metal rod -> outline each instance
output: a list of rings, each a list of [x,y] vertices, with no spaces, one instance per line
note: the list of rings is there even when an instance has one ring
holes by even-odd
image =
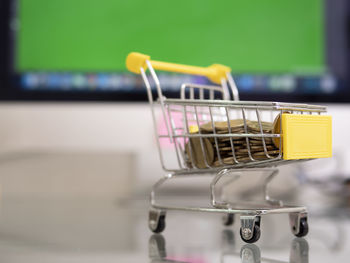
[[[233,159],[235,163],[239,163],[239,162],[236,157],[232,136],[230,138],[230,142],[233,158]],[[231,124],[230,122],[229,113],[227,107],[225,107],[226,116],[227,118],[227,122],[228,126],[229,134],[232,134]]]
[[[166,122],[166,126],[169,136],[170,134],[170,142],[173,142],[172,135],[172,133],[170,129],[170,126],[167,120],[165,108],[164,104],[164,100],[161,89],[159,80],[151,64],[147,59],[146,62],[148,68],[149,68],[151,75],[156,85],[156,87],[158,94],[158,98],[160,102],[164,120],[165,124]],[[141,73],[142,71],[144,72],[143,68],[141,66]],[[145,73],[144,74],[145,76]]]
[[[244,127],[245,133],[248,134],[248,130],[246,117],[245,116],[245,112],[244,108],[240,109],[242,110],[242,114]],[[249,137],[245,137],[246,139],[248,154],[249,157],[251,161],[255,161],[255,160],[252,156],[251,152],[250,147]]]
[[[149,101],[151,108],[152,117],[153,121],[153,128],[156,136],[156,140],[159,156],[161,163],[162,168],[165,170],[167,170],[164,160],[159,140],[160,136],[157,129],[157,123],[154,108],[153,98],[150,84],[143,68],[141,68],[141,75],[145,83]]]
[[[257,138],[261,138],[262,136],[266,138],[279,138],[282,136],[279,134],[262,134],[264,135],[258,134],[243,133],[235,134],[231,133],[228,133],[224,134],[204,134],[206,135],[200,134],[185,134],[183,135],[179,134],[173,135],[174,138],[179,137],[188,137],[193,138],[206,136],[204,137],[209,138],[215,138],[213,137],[222,138],[231,138],[229,137],[236,138]],[[166,135],[160,135],[160,137],[164,137],[167,138],[170,136]]]

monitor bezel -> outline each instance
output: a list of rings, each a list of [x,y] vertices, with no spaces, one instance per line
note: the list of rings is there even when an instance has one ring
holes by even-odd
[[[76,101],[87,102],[91,101],[96,102],[128,102],[147,101],[147,97],[146,90],[133,92],[117,91],[105,91],[101,92],[81,91],[45,91],[43,90],[29,91],[22,89],[13,81],[13,71],[14,41],[11,29],[11,20],[16,4],[16,0],[2,0],[0,3],[0,32],[2,41],[0,41],[0,101],[27,101],[32,102],[59,101],[63,102]],[[240,92],[241,100],[266,101],[299,102],[339,103],[343,103],[350,102],[350,92],[345,89],[343,92],[334,94],[311,94],[307,95],[303,94],[290,94],[280,93],[256,94]],[[341,0],[346,7],[346,32],[341,38],[347,43],[342,43],[344,48],[343,52],[350,55],[349,34],[350,20],[348,14],[350,13],[348,5],[345,0]],[[347,87],[350,82],[349,72],[349,57],[346,55],[346,60],[345,78],[342,83]],[[334,10],[334,5],[330,5],[330,0],[325,1],[326,17],[332,15],[331,9]],[[333,44],[333,40],[327,37],[326,41],[327,49]],[[171,97],[179,95],[178,94],[168,93],[164,95]],[[326,30],[332,30],[332,25],[326,24]]]

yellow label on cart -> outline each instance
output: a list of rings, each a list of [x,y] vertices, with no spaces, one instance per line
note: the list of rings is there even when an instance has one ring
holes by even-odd
[[[290,114],[286,113],[282,115],[283,156],[284,160],[319,158],[326,158],[332,156],[332,117],[324,115],[312,115]]]

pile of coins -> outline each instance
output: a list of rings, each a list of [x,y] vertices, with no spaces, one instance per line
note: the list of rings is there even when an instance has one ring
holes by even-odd
[[[219,122],[210,122],[203,124],[193,132],[190,134],[200,134],[200,137],[194,137],[190,138],[185,147],[186,156],[188,157],[187,164],[189,167],[206,168],[210,166],[216,167],[226,165],[231,165],[242,162],[249,162],[255,160],[264,160],[270,157],[276,157],[280,154],[279,147],[279,139],[274,139],[266,137],[262,138],[261,134],[272,134],[275,129],[273,123],[269,122],[261,122],[246,120],[246,126],[243,120],[238,119],[236,120],[232,120],[228,123],[227,121]],[[234,137],[230,136],[222,137],[215,136],[215,134],[248,134],[257,134],[257,137]],[[266,150],[265,152],[263,140],[265,141]]]

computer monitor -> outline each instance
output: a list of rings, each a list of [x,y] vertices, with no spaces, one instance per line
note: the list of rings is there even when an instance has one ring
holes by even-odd
[[[343,102],[350,102],[350,93],[347,88],[349,81],[349,47],[348,43],[349,5],[346,0],[321,0],[221,1],[192,0],[188,1],[94,0],[6,0],[1,2],[1,77],[0,100],[24,100],[133,101],[146,100],[146,93],[141,77],[125,71],[125,58],[129,52],[136,51],[151,55],[153,59],[192,65],[207,66],[217,62],[231,67],[242,100],[261,100]],[[167,96],[178,97],[180,84],[184,82],[211,84],[204,77],[189,76],[162,72],[159,77]]]

